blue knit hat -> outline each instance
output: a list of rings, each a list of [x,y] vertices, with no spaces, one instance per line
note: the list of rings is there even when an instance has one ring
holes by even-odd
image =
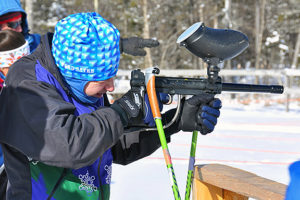
[[[119,44],[120,34],[116,27],[96,13],[78,13],[69,16],[59,21],[56,25],[52,43],[52,53],[56,63],[60,70],[61,74],[65,77],[88,81],[99,81],[106,80],[116,75],[118,68],[120,56]]]

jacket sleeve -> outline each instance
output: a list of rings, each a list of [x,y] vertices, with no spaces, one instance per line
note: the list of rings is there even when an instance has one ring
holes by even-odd
[[[103,107],[89,114],[85,114],[78,116],[74,115],[75,108],[73,104],[64,101],[54,86],[45,83],[32,80],[24,80],[17,83],[8,84],[2,91],[0,99],[0,141],[16,149],[28,157],[46,164],[66,168],[79,168],[91,164],[108,149],[118,142],[123,133],[123,127],[119,115],[109,107]]]
[[[158,149],[161,145],[157,131],[142,131],[131,129],[126,131],[126,132],[120,139],[117,144],[113,146],[112,150],[113,156],[113,162],[117,164],[127,165],[137,160],[148,156]],[[176,120],[169,128],[165,129],[165,133],[167,142],[171,142],[171,135],[179,131],[178,127],[178,123]],[[165,124],[171,120],[175,113],[175,108],[167,112],[162,116],[163,124]]]

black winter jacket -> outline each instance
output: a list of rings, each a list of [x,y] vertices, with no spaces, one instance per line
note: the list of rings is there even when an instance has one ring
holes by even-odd
[[[39,64],[52,74],[67,94],[71,96],[52,57],[51,50],[52,32],[42,37],[41,43],[34,53],[19,60],[12,66],[6,79],[5,85],[0,96],[0,142],[2,146],[4,154],[5,166],[9,182],[7,192],[8,199],[29,199],[31,190],[30,177],[30,169],[29,164],[31,160],[39,161],[47,165],[75,169],[91,164],[109,148],[111,148],[114,163],[125,165],[151,154],[160,146],[158,135],[156,131],[134,131],[130,128],[125,130],[124,129],[119,116],[111,107],[105,95],[105,106],[98,109],[89,114],[85,114],[78,116],[74,115],[75,107],[72,103],[64,101],[59,92],[53,85],[37,80],[37,65]],[[170,141],[170,135],[178,131],[175,124],[166,130],[167,140]],[[172,110],[163,115],[163,121],[169,121],[173,115],[175,111]],[[98,133],[104,133],[100,137]]]

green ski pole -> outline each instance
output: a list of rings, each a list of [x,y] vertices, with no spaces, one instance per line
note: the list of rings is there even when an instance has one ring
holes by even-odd
[[[191,147],[190,152],[189,164],[188,168],[188,172],[186,186],[185,196],[185,200],[189,200],[190,198],[191,189],[192,181],[194,174],[194,173],[195,155],[197,142],[198,132],[199,131],[193,131]]]
[[[181,200],[180,195],[173,166],[166,139],[162,123],[160,111],[156,93],[155,84],[155,74],[159,73],[158,68],[148,68],[147,70],[146,68],[145,79],[145,83],[149,100],[150,105],[157,128],[159,137],[161,144],[168,172],[170,177],[171,185],[173,193],[175,200]]]

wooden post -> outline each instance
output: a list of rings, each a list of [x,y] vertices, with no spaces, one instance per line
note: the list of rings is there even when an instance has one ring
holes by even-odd
[[[210,164],[204,165],[195,166],[195,170],[193,186],[193,200],[246,200],[250,197],[257,199],[268,200],[283,200],[285,195],[286,185],[260,177],[252,173],[242,170],[224,165],[216,164]]]
[[[193,188],[197,188],[196,189],[193,193],[193,200],[248,200],[248,197],[245,196],[228,190],[223,189],[218,187],[204,182],[198,181],[194,181],[194,183]]]
[[[223,198],[222,192],[222,188],[220,188],[210,184],[198,180],[194,180],[193,185],[193,195],[192,199],[195,200],[222,200]]]

